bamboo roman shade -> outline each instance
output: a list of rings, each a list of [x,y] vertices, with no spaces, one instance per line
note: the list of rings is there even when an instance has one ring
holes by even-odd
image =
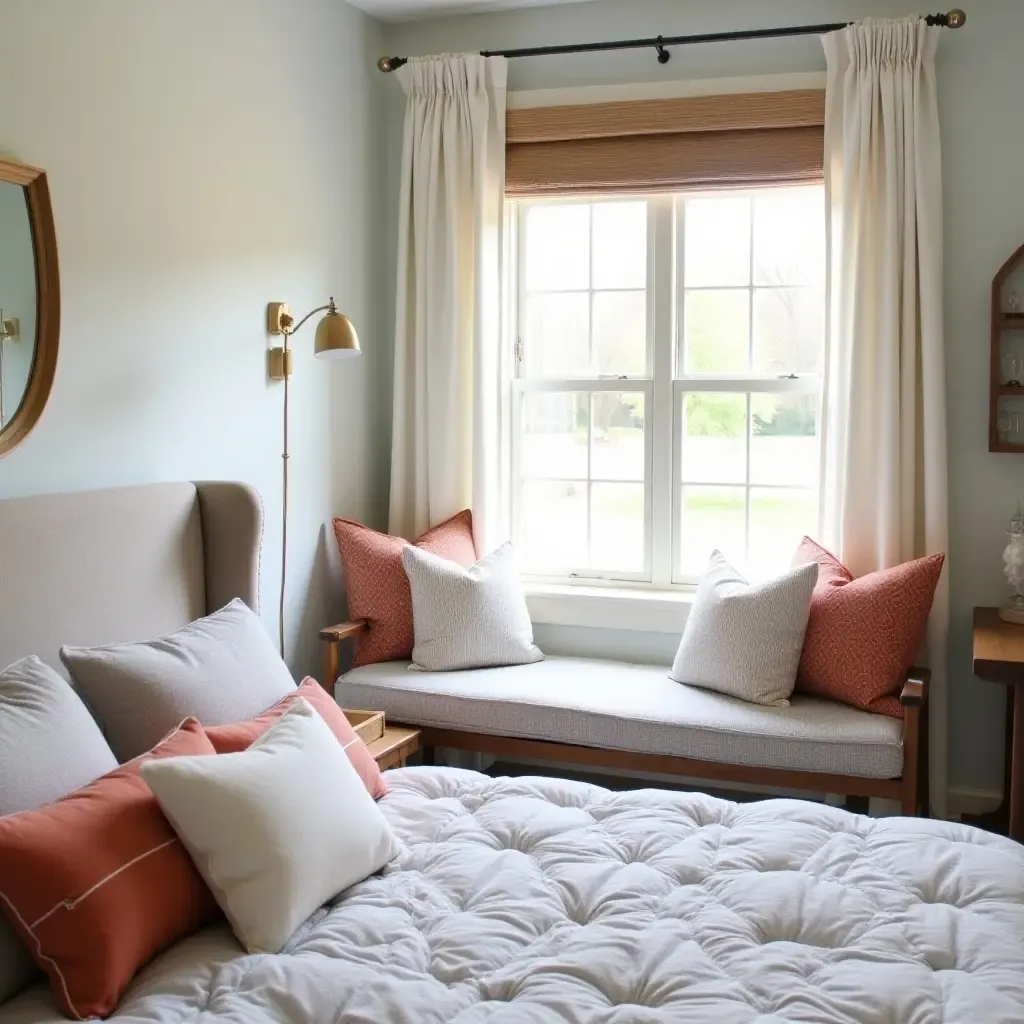
[[[511,197],[590,193],[627,193],[817,182],[823,179],[824,92],[816,90],[795,91],[509,110],[507,116],[506,194]]]

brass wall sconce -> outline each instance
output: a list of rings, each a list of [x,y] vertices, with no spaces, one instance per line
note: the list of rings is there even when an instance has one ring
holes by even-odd
[[[282,462],[283,470],[281,576],[279,615],[279,642],[281,657],[285,657],[285,606],[287,563],[287,541],[289,494],[289,384],[293,371],[293,351],[289,345],[290,338],[314,315],[321,312],[326,313],[317,326],[314,342],[314,354],[319,358],[335,360],[358,356],[361,352],[358,336],[350,318],[339,312],[332,296],[326,305],[315,308],[296,322],[290,313],[287,303],[275,302],[269,303],[267,309],[267,334],[283,337],[283,345],[270,348],[268,354],[268,371],[270,379],[284,383],[283,410],[283,439]]]
[[[273,302],[267,305],[267,329],[270,336],[284,336],[284,345],[269,349],[269,375],[271,379],[285,381],[291,376],[293,367],[292,351],[288,343],[290,336],[296,332],[316,313],[326,312],[317,327],[314,343],[314,353],[318,358],[336,359],[358,356],[361,351],[357,334],[349,318],[339,312],[332,296],[328,304],[315,308],[296,323],[290,313],[287,303]]]

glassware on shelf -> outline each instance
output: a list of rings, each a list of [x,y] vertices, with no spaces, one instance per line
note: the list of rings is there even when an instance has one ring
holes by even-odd
[[[1018,443],[1020,428],[1020,414],[1014,411],[1003,409],[998,413],[997,425],[1000,442],[1004,444]]]
[[[1012,387],[1021,387],[1021,377],[1024,376],[1024,360],[1017,352],[1012,352],[1003,357],[1004,370],[1007,376],[1005,386]]]
[[[1020,294],[1015,288],[1010,294],[1007,301],[1006,313],[1011,316],[1021,316],[1024,311],[1022,304]]]
[[[1010,601],[999,610],[1000,617],[1006,621],[1024,624],[1024,501],[1018,501],[1016,513],[1011,519],[1008,532],[1009,540],[1003,554],[1004,568],[1006,576],[1014,595]]]

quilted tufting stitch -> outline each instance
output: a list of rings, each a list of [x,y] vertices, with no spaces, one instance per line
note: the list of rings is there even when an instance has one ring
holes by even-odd
[[[741,805],[703,795],[652,790],[625,793],[554,779],[494,779],[454,769],[407,769],[387,774],[392,793],[379,804],[403,842],[402,855],[382,874],[355,886],[309,920],[279,956],[242,956],[226,928],[209,930],[175,948],[142,973],[113,1021],[134,1024],[358,1024],[811,1024],[1020,1024],[1024,1019],[1024,846],[954,823],[895,818],[874,820],[808,802],[777,800]],[[40,995],[29,992],[0,1008],[0,1024],[57,1024]]]

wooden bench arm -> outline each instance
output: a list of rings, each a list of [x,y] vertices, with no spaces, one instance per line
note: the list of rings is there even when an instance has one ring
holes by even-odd
[[[367,628],[366,621],[358,621],[341,623],[321,629],[319,635],[323,645],[323,669],[324,677],[321,681],[322,686],[333,695],[335,684],[339,675],[339,652],[341,641],[348,639],[352,639],[358,642],[358,638]]]
[[[924,706],[927,700],[930,683],[930,670],[926,668],[912,668],[909,672],[899,698],[901,705],[905,708],[919,708]]]
[[[353,622],[348,622],[326,627],[320,630],[319,636],[322,641],[333,643],[337,643],[345,639],[356,637],[366,629],[367,625],[365,621],[360,620]]]

